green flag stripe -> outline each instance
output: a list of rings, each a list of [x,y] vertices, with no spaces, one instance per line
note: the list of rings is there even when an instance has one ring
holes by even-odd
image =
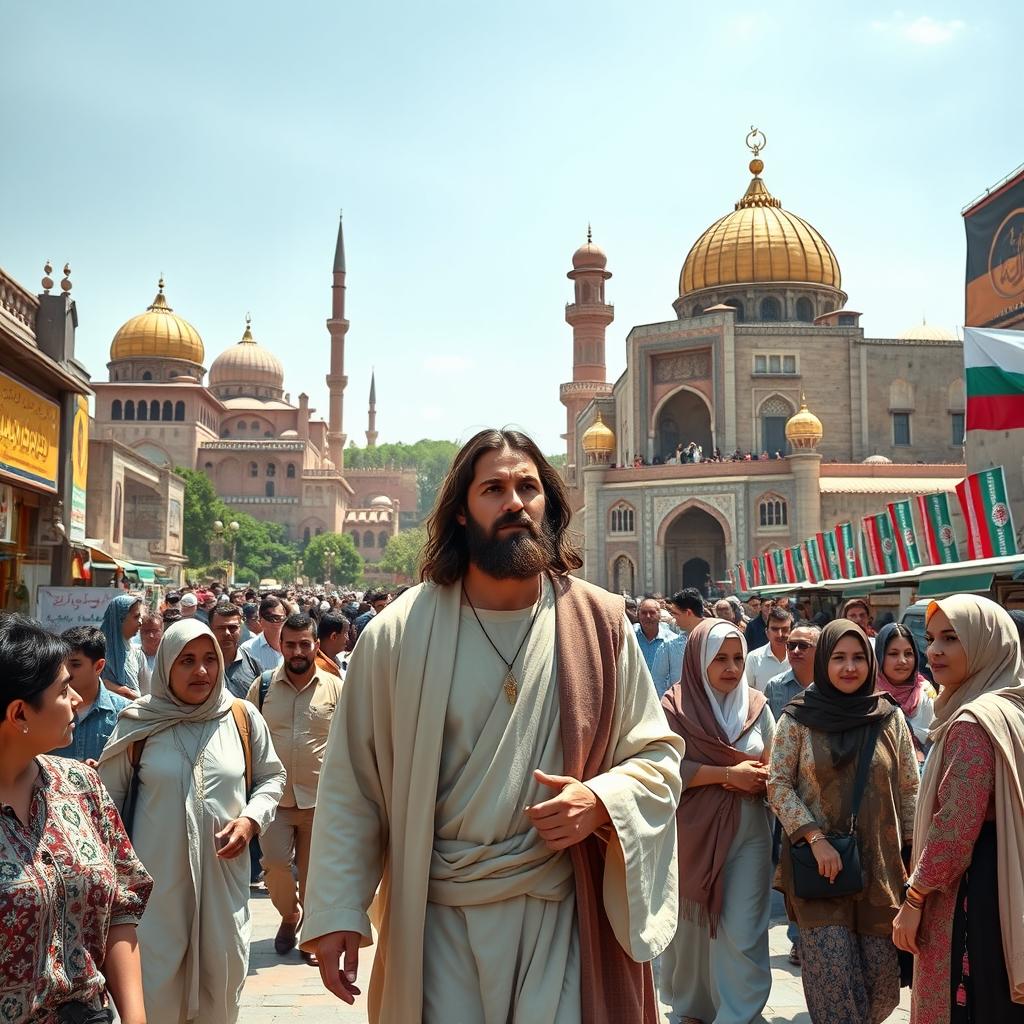
[[[969,396],[994,396],[1024,394],[1024,373],[1018,373],[990,366],[966,368],[966,391]]]

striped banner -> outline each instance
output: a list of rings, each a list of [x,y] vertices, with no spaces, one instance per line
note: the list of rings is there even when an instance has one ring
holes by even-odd
[[[836,536],[832,530],[818,535],[821,539],[820,544],[824,547],[829,579],[839,579],[843,576]]]
[[[1017,548],[1011,511],[1007,498],[1003,467],[999,466],[968,476],[955,487],[967,527],[968,559],[976,559],[1017,554]]]
[[[985,330],[969,327],[964,331],[964,353],[966,388],[966,430],[1002,431],[1024,428],[1024,334],[1018,330]],[[1015,253],[1014,260],[1019,262],[1019,254]]]
[[[900,568],[896,542],[888,512],[863,517],[864,536],[872,572],[876,574],[896,573]]]
[[[822,566],[821,556],[819,550],[818,540],[819,534],[818,537],[809,538],[804,542],[805,554],[805,560],[809,579],[815,583],[821,582],[825,577]]]
[[[836,525],[834,532],[837,554],[839,562],[840,578],[853,579],[862,575],[856,537],[852,524],[848,521]]]
[[[893,533],[899,568],[905,571],[914,569],[921,565],[921,558],[913,516],[911,499],[906,499],[886,505]]]
[[[745,592],[749,590],[748,578],[745,565],[741,562],[736,564],[734,571],[739,590]]]
[[[782,549],[774,549],[769,553],[774,565],[775,575],[777,584],[784,584],[793,581],[788,577],[784,555]]]
[[[758,587],[762,585],[764,581],[762,561],[759,557],[751,558],[749,563],[750,567],[750,577],[754,587]]]
[[[793,580],[797,583],[804,583],[807,579],[807,574],[804,560],[803,545],[799,544],[788,549],[793,567]]]
[[[916,501],[920,520],[925,551],[930,562],[935,565],[952,563],[960,560],[955,534],[951,521],[948,493],[943,492],[933,494],[916,496]]]

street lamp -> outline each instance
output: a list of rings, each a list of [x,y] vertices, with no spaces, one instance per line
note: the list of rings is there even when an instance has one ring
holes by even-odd
[[[325,583],[330,583],[332,577],[335,559],[338,553],[335,548],[331,546],[327,546],[324,551],[324,556],[326,564],[325,579]]]
[[[223,521],[217,520],[213,522],[213,531],[220,542],[224,543],[225,531],[230,541],[230,554],[228,580],[228,585],[234,585],[235,569],[235,562],[237,539],[240,526],[237,521],[230,521],[225,528]]]
[[[304,564],[302,558],[297,558],[295,562],[295,567],[294,576],[296,584],[301,585],[302,581],[302,575]]]

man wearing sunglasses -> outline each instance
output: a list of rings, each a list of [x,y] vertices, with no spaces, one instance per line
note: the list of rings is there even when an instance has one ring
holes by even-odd
[[[261,601],[259,611],[259,621],[263,631],[242,644],[241,650],[251,655],[260,666],[262,671],[275,670],[280,666],[283,660],[280,642],[283,625],[287,616],[286,608],[280,598],[268,596]]]

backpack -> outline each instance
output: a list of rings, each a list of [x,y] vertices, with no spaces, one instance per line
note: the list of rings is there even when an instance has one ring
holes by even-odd
[[[276,671],[274,668],[263,672],[260,677],[260,681],[257,706],[261,713],[274,675]]]
[[[243,747],[246,791],[246,801],[251,797],[253,780],[253,761],[250,719],[245,707],[246,702],[239,698],[232,701],[231,713]],[[122,813],[122,821],[126,831],[130,838],[138,794],[140,779],[140,766],[143,752],[148,736],[130,744],[128,750],[132,774]]]

